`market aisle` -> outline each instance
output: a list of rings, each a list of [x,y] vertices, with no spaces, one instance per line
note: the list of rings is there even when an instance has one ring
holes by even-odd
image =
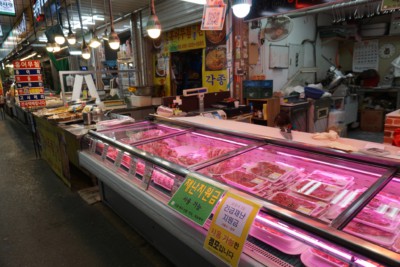
[[[30,267],[65,266],[84,267],[119,266],[172,266],[172,264],[125,224],[122,220],[100,202],[90,206],[83,201],[76,192],[71,192],[54,173],[44,160],[36,159],[30,134],[23,125],[10,117],[6,116],[6,120],[0,120],[0,266],[4,267],[25,266]]]

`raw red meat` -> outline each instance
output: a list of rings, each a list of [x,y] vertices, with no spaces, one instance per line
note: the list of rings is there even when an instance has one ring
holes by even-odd
[[[383,217],[383,215],[371,209],[365,208],[355,217],[358,219],[369,222],[370,223],[376,224],[380,226],[390,226],[392,222],[391,220]]]
[[[273,180],[277,180],[284,174],[289,170],[282,168],[279,166],[275,164],[267,162],[259,162],[249,169],[249,171],[259,176],[269,178],[267,179]]]
[[[352,221],[347,225],[345,229],[353,232],[375,236],[382,237],[393,237],[393,234],[379,229],[371,226],[366,225],[362,223]]]
[[[203,155],[196,153],[191,153],[178,157],[179,164],[180,163],[185,166],[193,165],[202,161],[206,160],[203,156]]]
[[[344,267],[348,267],[349,265],[349,264],[342,261],[333,256],[330,255],[326,253],[321,251],[314,248],[313,249],[312,247],[311,252],[327,261],[331,262],[338,266]]]
[[[232,150],[232,149],[224,147],[209,147],[207,152],[207,156],[210,160],[210,158],[214,158],[224,154],[226,154]]]
[[[171,178],[166,175],[163,174],[157,171],[154,171],[152,176],[153,182],[163,187],[168,190],[172,190],[173,185],[174,183],[174,179]]]
[[[244,161],[241,156],[238,156],[221,162],[211,166],[207,169],[210,173],[215,174],[224,174],[228,172],[230,172],[241,167],[244,163]]]
[[[306,195],[307,196],[314,197],[323,200],[328,200],[332,198],[340,189],[338,187],[313,180],[305,179],[296,184],[294,187],[295,188],[295,192]]]
[[[271,200],[286,207],[290,208],[294,210],[300,211],[304,213],[309,214],[316,210],[319,206],[316,204],[309,201],[298,198],[283,192],[278,192],[269,199]]]
[[[320,181],[326,183],[340,187],[347,187],[347,184],[348,186],[350,182],[352,182],[354,178],[350,176],[340,176],[336,174],[333,173],[318,171],[319,170],[312,172],[307,178],[314,180]]]
[[[244,186],[248,188],[252,188],[264,182],[261,178],[260,180],[256,175],[250,173],[239,171],[233,171],[235,172],[228,173],[223,175],[224,180],[225,179]]]

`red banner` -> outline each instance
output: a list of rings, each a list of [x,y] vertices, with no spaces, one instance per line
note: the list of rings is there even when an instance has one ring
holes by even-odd
[[[41,69],[40,60],[25,60],[23,61],[13,61],[14,69]]]

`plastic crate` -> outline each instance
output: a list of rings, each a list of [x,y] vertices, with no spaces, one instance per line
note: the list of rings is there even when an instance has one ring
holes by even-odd
[[[271,98],[273,94],[273,80],[247,80],[243,81],[243,97],[245,98],[258,99]]]

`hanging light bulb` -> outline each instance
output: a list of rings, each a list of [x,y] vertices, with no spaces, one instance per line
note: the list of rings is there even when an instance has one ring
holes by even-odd
[[[156,39],[160,36],[161,32],[161,25],[157,16],[155,13],[154,2],[154,0],[151,0],[151,13],[148,19],[146,26],[146,30],[148,34],[152,39]]]
[[[101,44],[101,43],[97,36],[95,35],[94,35],[89,44],[90,47],[92,48],[96,48],[100,46]]]
[[[239,18],[243,18],[247,16],[249,14],[252,3],[252,0],[233,0],[232,9],[235,16]]]
[[[72,29],[69,29],[69,34],[68,32],[67,40],[70,45],[72,45],[76,44],[76,38],[75,34],[70,30]]]
[[[46,50],[49,52],[53,52],[54,50],[54,49],[53,45],[49,42],[47,42],[46,46]]]
[[[57,43],[54,43],[53,46],[53,50],[54,52],[58,52],[62,49],[61,48]]]
[[[111,49],[115,50],[119,49],[120,44],[120,40],[117,34],[114,29],[113,19],[112,10],[111,0],[109,0],[110,21],[111,27],[111,31],[108,38],[108,42]]]
[[[55,42],[60,45],[64,44],[65,42],[65,37],[63,35],[59,34],[58,36],[57,34],[54,38]]]
[[[82,58],[86,59],[86,60],[90,58],[91,56],[90,49],[86,43],[84,39],[83,38],[82,51]]]

